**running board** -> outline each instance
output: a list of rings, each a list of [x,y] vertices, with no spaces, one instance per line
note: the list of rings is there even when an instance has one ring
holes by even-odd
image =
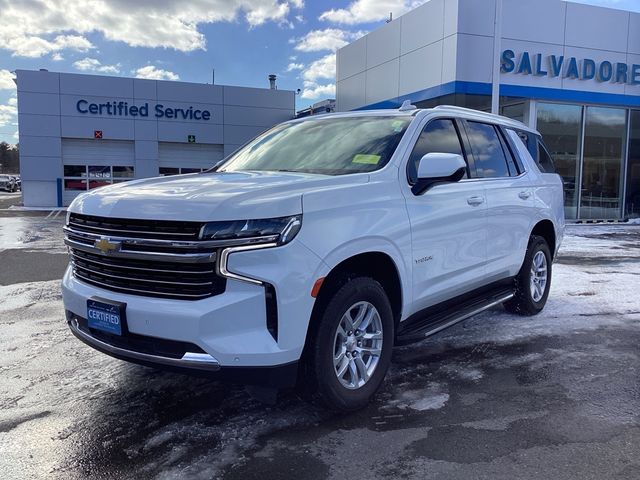
[[[463,301],[449,307],[435,307],[430,308],[421,316],[415,316],[401,324],[396,339],[395,345],[405,345],[423,340],[425,338],[452,326],[466,319],[504,302],[512,298],[515,295],[513,289],[503,289],[497,291],[489,292],[480,297],[476,297]]]

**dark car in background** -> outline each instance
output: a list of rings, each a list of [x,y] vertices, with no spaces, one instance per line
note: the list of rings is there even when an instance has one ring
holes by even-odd
[[[9,192],[14,192],[18,190],[18,185],[15,177],[8,175],[4,174],[0,174],[0,189]]]

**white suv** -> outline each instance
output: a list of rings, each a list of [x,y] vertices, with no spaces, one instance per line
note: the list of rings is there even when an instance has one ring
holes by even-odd
[[[405,104],[401,109],[342,113],[285,122],[260,135],[207,173],[139,180],[98,189],[78,197],[69,208],[64,234],[72,260],[63,280],[64,305],[70,329],[80,340],[111,356],[139,363],[201,373],[261,387],[286,388],[302,381],[332,407],[346,411],[363,407],[379,388],[388,369],[393,345],[417,341],[501,302],[508,311],[532,316],[544,307],[550,287],[552,262],[563,237],[564,223],[562,181],[556,173],[545,173],[551,162],[538,133],[517,121],[456,107],[439,107],[422,111]]]

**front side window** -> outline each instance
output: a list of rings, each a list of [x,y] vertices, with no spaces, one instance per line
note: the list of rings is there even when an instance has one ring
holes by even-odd
[[[387,164],[413,117],[407,116],[362,116],[356,117],[313,119],[300,122],[281,124],[264,133],[235,153],[216,170],[223,172],[246,171],[278,171],[340,175],[375,171]]]
[[[413,185],[417,180],[417,175],[418,165],[422,157],[429,153],[448,153],[457,154],[464,156],[459,136],[452,119],[437,119],[430,122],[424,129],[420,135],[412,152],[408,162],[408,176],[409,182]]]
[[[504,151],[494,125],[471,121],[467,121],[467,131],[473,153],[474,163],[479,176],[485,178],[508,177],[510,176]]]

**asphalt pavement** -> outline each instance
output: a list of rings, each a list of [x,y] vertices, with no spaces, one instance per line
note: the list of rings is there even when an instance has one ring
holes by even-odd
[[[423,479],[640,479],[640,226],[571,227],[554,270],[552,293],[546,309],[537,317],[516,317],[497,307],[421,343],[394,350],[394,363],[383,388],[368,408],[350,415],[336,415],[289,392],[281,395],[276,406],[266,406],[252,399],[243,387],[157,371],[112,359],[78,342],[66,328],[58,283],[66,262],[61,231],[62,217],[34,216],[11,215],[0,219],[0,472],[3,479],[53,478],[58,479],[205,479],[214,478],[247,479],[293,478],[297,479],[390,478]]]

